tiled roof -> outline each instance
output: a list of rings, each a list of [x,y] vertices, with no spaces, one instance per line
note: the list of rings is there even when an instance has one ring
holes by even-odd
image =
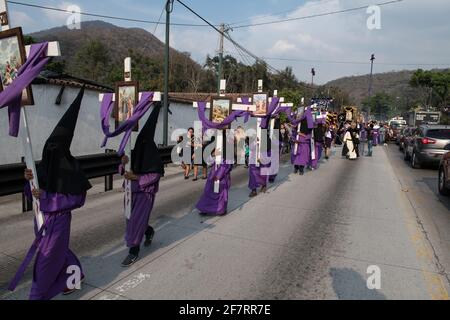
[[[51,84],[56,85],[73,87],[80,88],[85,85],[87,89],[102,92],[113,92],[115,90],[105,85],[100,84],[93,81],[75,77],[65,74],[61,74],[49,71],[43,71],[33,82],[33,84]]]
[[[194,102],[209,101],[211,97],[217,96],[217,93],[181,93],[169,92],[169,97],[170,101],[175,102],[190,104]],[[240,94],[236,93],[232,93],[224,95],[228,98],[230,98],[234,101],[235,101],[240,97],[250,97],[254,94],[252,93],[244,93]]]

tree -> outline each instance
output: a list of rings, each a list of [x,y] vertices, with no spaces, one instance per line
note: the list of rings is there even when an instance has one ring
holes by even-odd
[[[370,98],[366,98],[362,103],[364,108],[370,107],[371,113],[377,116],[378,119],[388,119],[392,117],[397,115],[398,110],[396,110],[394,100],[391,96],[384,92],[376,94]]]
[[[107,47],[101,42],[97,40],[89,40],[85,45],[80,48],[75,57],[75,64],[79,74],[83,77],[91,79],[95,81],[104,81],[108,78],[108,74],[111,70],[110,63],[111,62]]]
[[[442,109],[448,107],[448,99],[450,88],[450,71],[425,71],[419,68],[413,75],[410,81],[410,86],[417,88],[421,88],[426,91],[428,96],[426,105],[430,106],[439,107]]]

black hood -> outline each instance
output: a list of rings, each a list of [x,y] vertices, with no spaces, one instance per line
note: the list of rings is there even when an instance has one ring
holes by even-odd
[[[158,173],[164,176],[164,165],[160,156],[158,148],[154,140],[155,133],[161,106],[160,102],[154,104],[154,107],[145,125],[140,132],[138,136],[133,150],[131,156],[131,167],[134,174],[139,174],[139,175],[151,173]]]
[[[84,86],[79,93],[75,100],[63,116],[46,142],[42,154],[42,160],[37,169],[40,188],[48,192],[55,193],[78,195],[84,193],[92,187],[82,169],[79,163],[72,155],[70,151],[70,147],[72,142],[81,104],[84,94]]]

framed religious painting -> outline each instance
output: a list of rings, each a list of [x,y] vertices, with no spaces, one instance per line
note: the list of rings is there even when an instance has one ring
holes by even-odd
[[[0,92],[4,90],[13,83],[14,80],[18,77],[18,73],[20,69],[26,61],[26,53],[24,45],[22,30],[21,28],[15,28],[0,32]],[[22,95],[21,105],[33,105],[34,102],[31,85],[23,90]]]
[[[225,119],[231,115],[232,111],[232,100],[228,98],[222,97],[212,97],[210,101],[211,105],[210,112],[210,121],[211,121],[215,123],[222,123]],[[223,129],[231,129],[231,124],[220,128]]]
[[[115,104],[115,115],[116,129],[124,122],[130,118],[133,114],[135,108],[138,103],[139,99],[139,83],[136,81],[131,81],[127,82],[122,82],[116,83],[115,96],[116,97]],[[138,131],[138,126],[137,124],[133,131]]]
[[[252,99],[253,103],[256,107],[256,111],[254,113],[255,116],[266,116],[268,112],[268,93],[254,93]]]

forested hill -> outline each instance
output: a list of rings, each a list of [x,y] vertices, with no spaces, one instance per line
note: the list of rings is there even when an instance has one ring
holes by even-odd
[[[149,32],[139,28],[124,28],[101,21],[88,21],[81,23],[81,30],[70,30],[66,27],[58,27],[30,34],[31,38],[36,42],[47,41],[59,41],[63,56],[55,67],[63,69],[66,73],[111,85],[116,81],[120,81],[123,76],[123,59],[130,55],[133,59],[133,69],[139,71],[132,76],[138,80],[144,80],[146,88],[161,88],[163,79],[163,62],[164,44]],[[191,59],[189,53],[183,53],[171,48],[171,62],[174,68],[183,68],[183,72],[191,74],[200,74],[203,67]],[[174,83],[179,79],[173,79]]]
[[[423,92],[414,88],[409,85],[411,78],[415,71],[404,70],[402,71],[397,71],[375,74],[373,77],[373,94],[381,93],[385,93],[392,97],[403,97],[407,96],[412,100],[419,100]],[[364,75],[362,76],[353,76],[340,78],[327,83],[327,86],[337,87],[346,92],[348,92],[352,100],[355,104],[360,105],[363,100],[367,98],[368,93],[370,75]]]

